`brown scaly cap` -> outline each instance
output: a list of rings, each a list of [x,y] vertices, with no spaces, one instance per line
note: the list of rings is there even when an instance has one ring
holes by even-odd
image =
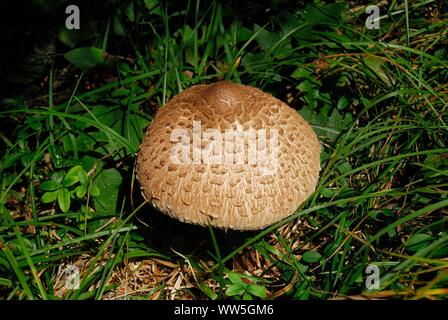
[[[225,81],[221,81],[208,85],[194,85],[171,99],[158,113],[148,129],[137,158],[137,176],[140,183],[143,195],[150,203],[164,213],[181,221],[205,226],[209,223],[214,227],[242,230],[252,230],[264,228],[294,213],[315,189],[319,177],[320,163],[320,144],[315,133],[305,120],[293,109],[271,95],[253,87],[240,85]],[[226,130],[236,129],[236,124],[240,124],[244,133],[251,129],[266,129],[266,146],[260,145],[254,140],[247,139],[244,143],[244,163],[209,163],[199,162],[175,164],[170,156],[173,144],[171,134],[174,129],[184,128],[189,134],[190,143],[189,147],[191,160],[198,148],[206,149],[208,142],[203,139],[198,144],[193,142],[193,121],[200,121],[202,133],[208,129],[217,129],[224,135]],[[250,163],[248,141],[255,144],[257,149],[272,151],[269,142],[273,136],[274,128],[278,134],[276,171],[261,171],[264,165]],[[229,148],[223,137],[221,142],[223,153],[233,153],[236,159],[237,148]]]

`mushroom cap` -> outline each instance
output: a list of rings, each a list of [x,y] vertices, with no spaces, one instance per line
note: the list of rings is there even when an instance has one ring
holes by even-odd
[[[271,95],[253,87],[221,81],[207,85],[195,85],[173,97],[158,113],[148,128],[137,158],[137,175],[144,198],[162,212],[181,221],[205,226],[209,224],[215,227],[242,230],[254,230],[266,227],[294,213],[315,189],[319,177],[320,163],[320,144],[310,125],[293,109]]]

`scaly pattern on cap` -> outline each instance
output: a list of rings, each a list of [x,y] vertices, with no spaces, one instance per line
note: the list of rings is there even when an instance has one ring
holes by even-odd
[[[320,167],[320,144],[316,135],[308,124],[295,110],[271,95],[253,87],[240,85],[225,81],[205,85],[194,85],[171,99],[165,106],[160,109],[147,131],[137,157],[137,176],[140,183],[143,196],[154,206],[162,212],[182,221],[206,226],[209,222],[214,227],[248,230],[260,229],[272,224],[294,213],[315,189],[318,180]],[[248,143],[254,142],[259,150],[264,148],[255,142],[245,138],[245,163],[186,163],[176,164],[171,161],[170,154],[173,143],[170,139],[173,130],[181,128],[189,132],[192,156],[196,147],[207,148],[207,141],[201,141],[199,146],[193,144],[193,121],[200,122],[202,130],[217,129],[224,135],[225,130],[235,130],[235,125],[240,124],[244,133],[251,129],[266,129],[266,149],[273,136],[273,128],[278,132],[278,155],[276,161],[276,170],[269,175],[262,171],[264,165],[249,163]],[[229,149],[222,140],[223,152],[238,152],[235,148]]]

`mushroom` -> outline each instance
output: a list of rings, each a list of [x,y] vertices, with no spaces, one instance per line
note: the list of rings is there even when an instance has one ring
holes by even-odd
[[[314,191],[319,177],[320,163],[320,144],[310,125],[293,109],[271,95],[256,88],[223,81],[205,85],[195,85],[173,97],[164,107],[160,108],[155,118],[148,128],[137,157],[137,175],[144,198],[160,211],[183,222],[240,230],[254,230],[266,227],[294,213],[297,209]]]

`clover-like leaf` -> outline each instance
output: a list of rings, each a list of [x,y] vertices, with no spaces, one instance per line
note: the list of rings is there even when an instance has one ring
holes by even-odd
[[[57,197],[59,206],[61,210],[65,213],[69,210],[70,204],[70,193],[66,188],[62,188],[58,190],[58,192]]]
[[[79,177],[79,173],[80,171],[84,171],[82,167],[83,166],[78,165],[70,169],[64,178],[62,183],[64,187],[68,187],[71,186],[80,181]]]
[[[308,263],[314,263],[320,261],[321,257],[322,258],[321,254],[320,254],[316,251],[309,251],[305,253],[302,256],[303,261],[307,262]]]
[[[260,285],[252,284],[250,284],[246,286],[246,291],[250,294],[257,297],[264,298],[266,297],[266,288]]]
[[[242,299],[245,300],[253,300],[252,296],[247,292],[244,292]]]
[[[74,191],[77,197],[80,198],[84,197],[84,196],[86,193],[86,186],[82,185],[78,186],[77,186]]]
[[[83,70],[87,70],[101,64],[105,62],[107,54],[102,50],[98,48],[92,47],[83,47],[81,48],[77,48],[72,50],[63,56],[67,59],[67,60],[77,67]]]
[[[60,186],[61,185],[52,180],[47,180],[49,181],[43,181],[45,182],[41,183],[41,187],[40,185],[41,190],[46,191],[52,191],[57,190]]]
[[[87,174],[81,166],[81,170],[77,171],[79,172],[77,173],[80,184],[85,186],[87,184],[88,178]]]
[[[245,292],[246,290],[246,286],[243,284],[233,284],[235,285],[231,285],[229,288],[228,287],[225,293],[228,296],[232,296],[239,295]]]
[[[244,284],[244,283],[240,276],[233,272],[229,272],[228,275],[229,278],[232,283],[233,284],[237,285],[241,285]]]
[[[58,195],[58,191],[56,190],[57,191],[52,191],[46,192],[42,195],[41,200],[44,203],[50,203],[55,201]]]

